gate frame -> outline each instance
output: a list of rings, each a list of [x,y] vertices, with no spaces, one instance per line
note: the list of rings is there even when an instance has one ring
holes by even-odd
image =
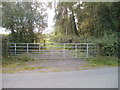
[[[40,48],[40,45],[46,44],[47,45],[63,45],[63,57],[65,60],[66,56],[66,52],[65,54],[66,50],[66,46],[69,45],[75,45],[74,54],[76,59],[78,55],[77,54],[78,49],[78,45],[86,45],[86,57],[84,58],[90,58],[89,55],[89,45],[94,45],[96,48],[97,49],[97,44],[93,43],[8,43],[8,47],[9,46],[12,44],[14,45],[10,47],[14,47],[14,51],[13,51],[15,56],[16,54],[17,56],[17,44],[21,45],[20,44],[23,45],[21,44],[26,44],[26,52],[28,56],[29,54],[29,46],[30,44],[35,45],[39,45],[38,49],[39,55],[41,50]],[[52,58],[52,54],[53,50],[51,50],[51,56]],[[23,46],[21,46],[21,47],[22,47]],[[45,50],[44,49],[44,51],[45,51]],[[96,51],[97,51],[98,50],[96,50]],[[22,54],[21,53],[21,55],[22,55]]]

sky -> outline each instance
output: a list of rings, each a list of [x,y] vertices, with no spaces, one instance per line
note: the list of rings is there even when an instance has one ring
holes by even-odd
[[[47,27],[43,33],[47,33],[48,34],[53,31],[54,27],[53,29],[54,23],[53,19],[55,14],[55,13],[53,8],[50,9],[50,8],[47,9],[48,17],[48,29]]]
[[[42,32],[45,34],[49,34],[53,31],[54,27],[53,29],[54,23],[53,19],[55,14],[54,12],[54,9],[52,8],[47,8],[48,18],[48,27]],[[0,34],[9,34],[9,32],[5,32],[5,29],[0,27]]]

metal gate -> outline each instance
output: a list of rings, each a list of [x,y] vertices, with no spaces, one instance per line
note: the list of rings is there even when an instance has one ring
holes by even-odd
[[[59,59],[74,58],[91,58],[96,56],[96,49],[97,51],[96,47],[97,47],[95,43],[8,43],[9,53],[9,54],[14,56],[17,55],[29,55],[37,59]]]

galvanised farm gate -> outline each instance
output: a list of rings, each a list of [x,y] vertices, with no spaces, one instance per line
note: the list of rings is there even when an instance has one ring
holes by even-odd
[[[96,54],[96,47],[97,47],[95,43],[8,43],[9,54],[14,56],[15,55],[28,55],[32,57],[36,57],[36,59],[59,59],[74,58],[91,58],[95,56]]]

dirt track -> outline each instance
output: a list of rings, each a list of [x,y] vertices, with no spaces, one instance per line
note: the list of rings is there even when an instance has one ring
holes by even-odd
[[[36,60],[31,62],[24,63],[24,65],[35,67],[42,67],[42,69],[37,69],[29,71],[19,71],[22,72],[28,72],[26,73],[31,72],[39,72],[37,71],[42,72],[57,71],[62,71],[73,70],[82,69],[89,68],[91,67],[86,67],[86,65],[88,62],[83,59],[75,58],[74,54],[68,50],[66,50],[65,53],[62,51],[54,52],[50,53],[49,51],[49,53],[45,53],[41,55],[37,55],[33,56]],[[40,59],[43,58],[43,60]],[[45,58],[46,55],[46,60]]]

